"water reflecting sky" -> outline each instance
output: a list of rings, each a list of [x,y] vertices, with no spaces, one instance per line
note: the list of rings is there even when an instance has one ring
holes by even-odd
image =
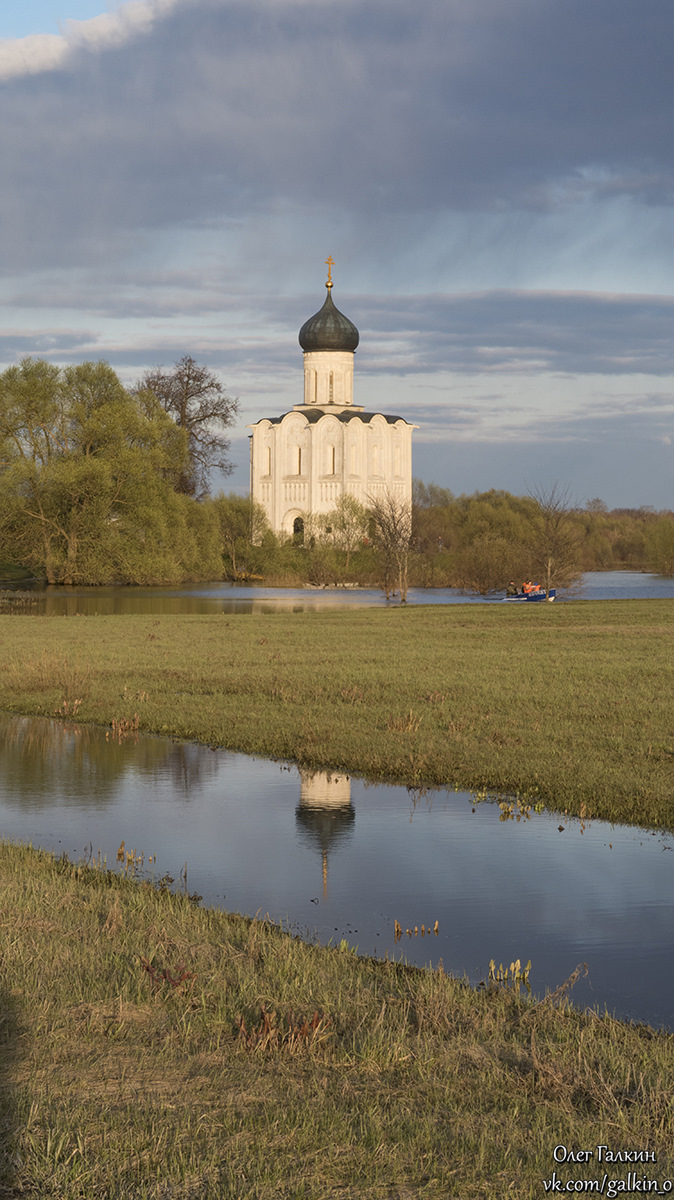
[[[80,615],[139,613],[164,615],[184,613],[306,611],[328,608],[385,606],[389,603],[381,590],[362,588],[271,588],[221,582],[163,587],[67,587],[36,588],[31,591],[36,605],[31,611],[48,615]],[[644,573],[614,571],[585,574],[580,585],[569,594],[559,590],[557,603],[569,598],[585,599],[674,598],[674,579]],[[408,603],[427,605],[502,603],[503,599],[467,595],[456,589],[431,589],[409,589]]]
[[[252,915],[259,911],[325,942],[345,938],[362,953],[400,955],[420,965],[442,961],[447,970],[477,982],[486,976],[489,961],[531,960],[534,992],[556,987],[584,960],[590,973],[572,992],[575,1003],[605,1005],[623,1017],[674,1027],[674,838],[635,829],[532,813],[530,819],[502,821],[498,805],[473,802],[467,794],[435,791],[419,797],[400,787],[375,786],[344,775],[302,774],[292,766],[145,736],[121,744],[106,739],[104,730],[20,717],[0,716],[0,835],[80,857],[90,843],[113,863],[119,844],[157,857],[157,877],[168,871],[177,880],[186,861],[188,888],[201,894],[205,902]],[[394,938],[394,919],[404,928],[439,925],[439,935]]]

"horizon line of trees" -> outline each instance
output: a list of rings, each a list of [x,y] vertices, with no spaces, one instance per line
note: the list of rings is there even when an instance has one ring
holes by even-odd
[[[44,360],[28,358],[0,373],[0,561],[19,565],[54,584],[163,583],[222,578],[259,578],[279,583],[359,583],[406,595],[408,586],[451,586],[486,594],[531,577],[547,588],[568,586],[585,571],[617,569],[650,570],[674,576],[674,512],[648,509],[610,509],[598,498],[579,509],[557,485],[518,497],[500,489],[456,497],[449,489],[415,480],[411,505],[399,502],[390,493],[362,504],[346,494],[328,515],[305,513],[302,537],[279,537],[271,532],[263,510],[248,497],[207,494],[208,473],[215,467],[230,472],[226,432],[238,409],[216,376],[186,355],[169,372],[157,367],[127,390],[106,361],[60,368]]]
[[[447,489],[414,481],[412,506],[402,506],[389,495],[365,506],[346,494],[330,514],[304,513],[304,529],[300,535],[277,536],[270,531],[263,509],[245,497],[233,495],[216,497],[230,579],[258,578],[281,584],[308,582],[317,585],[348,583],[382,587],[388,593],[397,589],[403,598],[408,586],[451,587],[482,594],[502,591],[512,579],[519,585],[529,578],[546,588],[571,586],[587,570],[631,569],[674,576],[674,511],[656,512],[648,508],[611,510],[598,498],[580,508],[570,503],[567,494],[555,485],[520,498],[502,490],[456,496]]]

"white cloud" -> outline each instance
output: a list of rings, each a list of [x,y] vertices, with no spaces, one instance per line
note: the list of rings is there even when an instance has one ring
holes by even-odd
[[[64,65],[69,53],[69,44],[63,36],[46,34],[33,34],[20,39],[0,39],[0,79],[6,79],[58,69]]]
[[[128,0],[118,10],[81,21],[69,19],[64,22],[62,35],[32,34],[20,39],[0,39],[0,80],[8,79],[66,68],[75,53],[82,49],[95,52],[118,47],[131,39],[148,33],[157,19],[167,15],[182,0]]]

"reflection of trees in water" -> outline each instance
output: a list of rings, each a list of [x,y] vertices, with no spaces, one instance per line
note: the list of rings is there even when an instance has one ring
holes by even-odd
[[[257,601],[213,594],[190,594],[189,590],[165,588],[160,593],[155,590],[129,587],[66,588],[54,587],[47,590],[35,591],[32,597],[30,611],[49,616],[141,615],[162,616],[190,614],[210,614],[222,611],[229,613],[254,611]],[[268,611],[287,611],[287,605],[268,602]]]
[[[236,589],[216,591],[191,592],[189,586],[178,588],[147,589],[126,586],[114,587],[68,587],[55,586],[45,590],[41,585],[31,589],[30,611],[40,615],[54,616],[137,615],[165,616],[189,614],[209,614],[218,613],[237,614],[317,611],[326,608],[323,599],[295,599],[290,601],[284,589],[278,599],[272,597],[258,598],[238,595]]]
[[[163,773],[169,772],[174,789],[186,798],[191,798],[203,788],[207,782],[217,775],[224,762],[224,756],[210,748],[191,743],[172,743],[164,763]]]
[[[7,797],[45,810],[63,795],[72,803],[108,803],[113,800],[120,783],[128,777],[169,777],[175,789],[183,796],[191,796],[202,788],[206,780],[216,775],[222,760],[206,748],[147,736],[118,741],[111,737],[106,741],[106,729],[40,718],[6,716],[0,718],[0,770],[4,778]]]
[[[131,588],[101,588],[70,593],[54,590],[40,597],[40,612],[46,616],[107,615],[131,614],[160,616],[166,615],[210,613],[217,610],[217,604],[204,598],[184,596],[175,594],[166,596],[143,593]]]

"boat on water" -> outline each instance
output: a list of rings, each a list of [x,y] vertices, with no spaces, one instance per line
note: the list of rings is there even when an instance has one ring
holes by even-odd
[[[548,595],[544,589],[539,589],[527,592],[518,592],[512,595],[506,595],[504,599],[508,602],[527,602],[554,601],[556,594],[556,589],[551,589]]]

